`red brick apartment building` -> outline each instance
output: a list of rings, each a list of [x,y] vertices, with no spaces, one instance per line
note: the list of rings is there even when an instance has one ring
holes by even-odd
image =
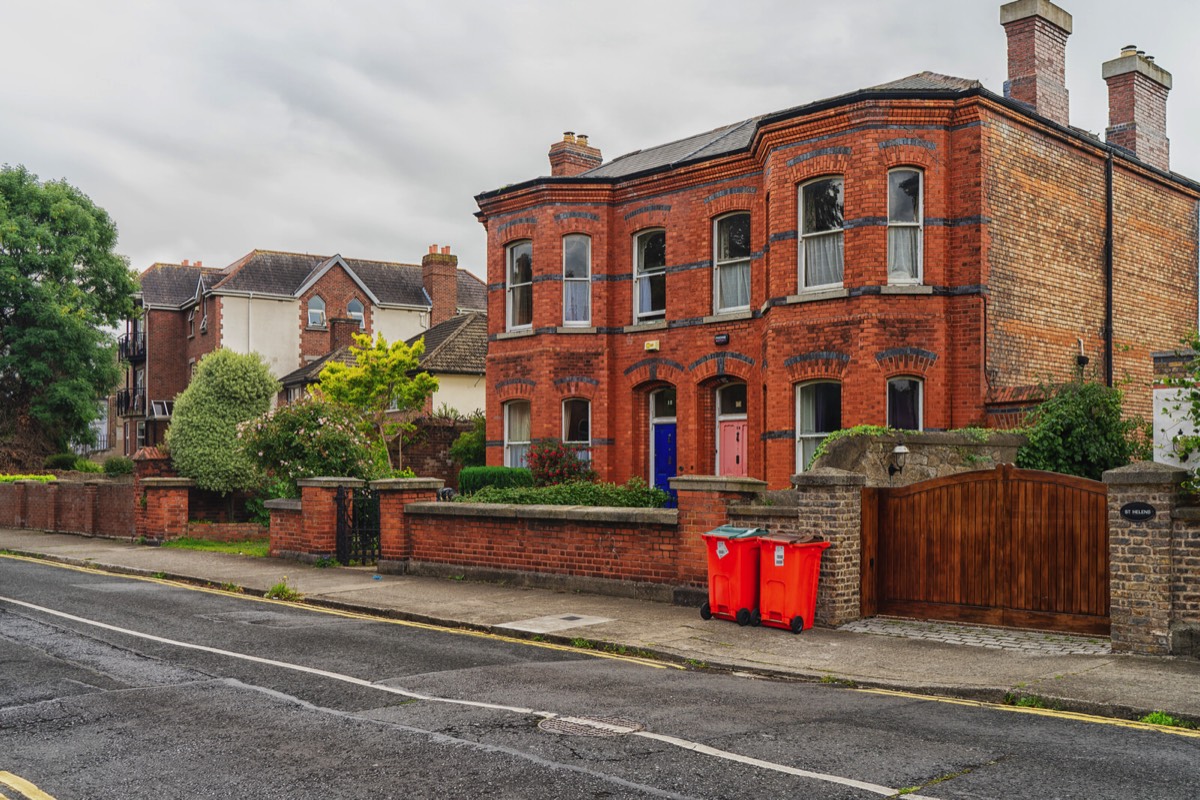
[[[139,317],[129,321],[119,344],[121,358],[128,364],[125,387],[116,394],[117,413],[123,418],[122,431],[124,453],[160,443],[168,425],[175,398],[188,385],[198,359],[220,347],[262,354],[278,379],[352,342],[352,333],[382,334],[390,341],[410,339],[465,312],[484,312],[487,294],[481,280],[457,267],[457,256],[434,246],[418,265],[261,250],[255,250],[222,270],[197,263],[155,264],[140,275]]]
[[[487,359],[489,464],[521,464],[528,442],[555,437],[585,445],[600,476],[619,482],[638,475],[659,484],[675,473],[750,475],[779,488],[805,466],[824,433],[864,423],[926,430],[1015,424],[1038,383],[1070,376],[1083,356],[1103,381],[1129,379],[1129,412],[1150,416],[1152,352],[1172,349],[1197,320],[1197,217],[1200,185],[1170,172],[1164,108],[1172,76],[1134,47],[1101,67],[1109,89],[1110,118],[1105,140],[1069,125],[1064,49],[1073,18],[1048,0],[1020,0],[1000,7],[1008,44],[1009,77],[1002,97],[974,81],[926,73],[744,121],[602,163],[600,151],[572,132],[550,148],[551,174],[477,196],[488,239],[489,354]]]

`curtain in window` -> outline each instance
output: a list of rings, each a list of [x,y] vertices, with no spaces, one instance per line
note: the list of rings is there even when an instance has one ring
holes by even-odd
[[[724,309],[749,306],[750,300],[750,262],[744,262],[720,267],[719,278],[719,308]]]
[[[843,279],[843,235],[839,232],[835,234],[805,238],[804,243],[804,260],[806,275],[806,286],[817,286],[841,283]]]
[[[888,248],[889,280],[916,280],[918,276],[917,270],[919,259],[919,228],[914,226],[893,226],[888,228]]]
[[[530,409],[528,402],[513,402],[506,406],[507,416],[506,445],[508,466],[522,467],[526,466],[526,456],[531,436]]]
[[[511,326],[529,325],[532,321],[532,285],[514,286],[511,290],[512,313]]]
[[[890,428],[905,430],[921,430],[920,383],[917,379],[895,379],[888,382],[888,424]]]
[[[566,280],[564,284],[564,318],[566,322],[590,322],[590,282],[583,280]]]

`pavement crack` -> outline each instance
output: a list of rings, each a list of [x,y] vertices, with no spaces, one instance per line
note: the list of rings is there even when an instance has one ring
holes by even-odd
[[[888,800],[913,796],[931,788],[987,767],[995,766],[1005,760],[1009,756],[1001,756],[981,763],[943,774],[918,785],[904,788],[889,796]]]

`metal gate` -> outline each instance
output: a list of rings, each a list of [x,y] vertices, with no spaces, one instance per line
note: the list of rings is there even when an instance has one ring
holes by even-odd
[[[863,490],[862,613],[866,617],[877,613],[1098,634],[1109,633],[1108,515],[1105,484],[1079,478],[1003,465],[995,470],[970,472],[902,487]]]
[[[336,495],[336,558],[341,565],[369,565],[377,562],[380,554],[380,514],[378,494],[372,489],[365,487],[360,488],[338,487]]]

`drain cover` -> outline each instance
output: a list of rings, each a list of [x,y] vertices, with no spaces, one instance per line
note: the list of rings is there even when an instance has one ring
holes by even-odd
[[[643,730],[645,726],[629,719],[617,717],[555,717],[542,720],[538,725],[541,730],[555,734],[573,736],[612,737],[625,735]]]

